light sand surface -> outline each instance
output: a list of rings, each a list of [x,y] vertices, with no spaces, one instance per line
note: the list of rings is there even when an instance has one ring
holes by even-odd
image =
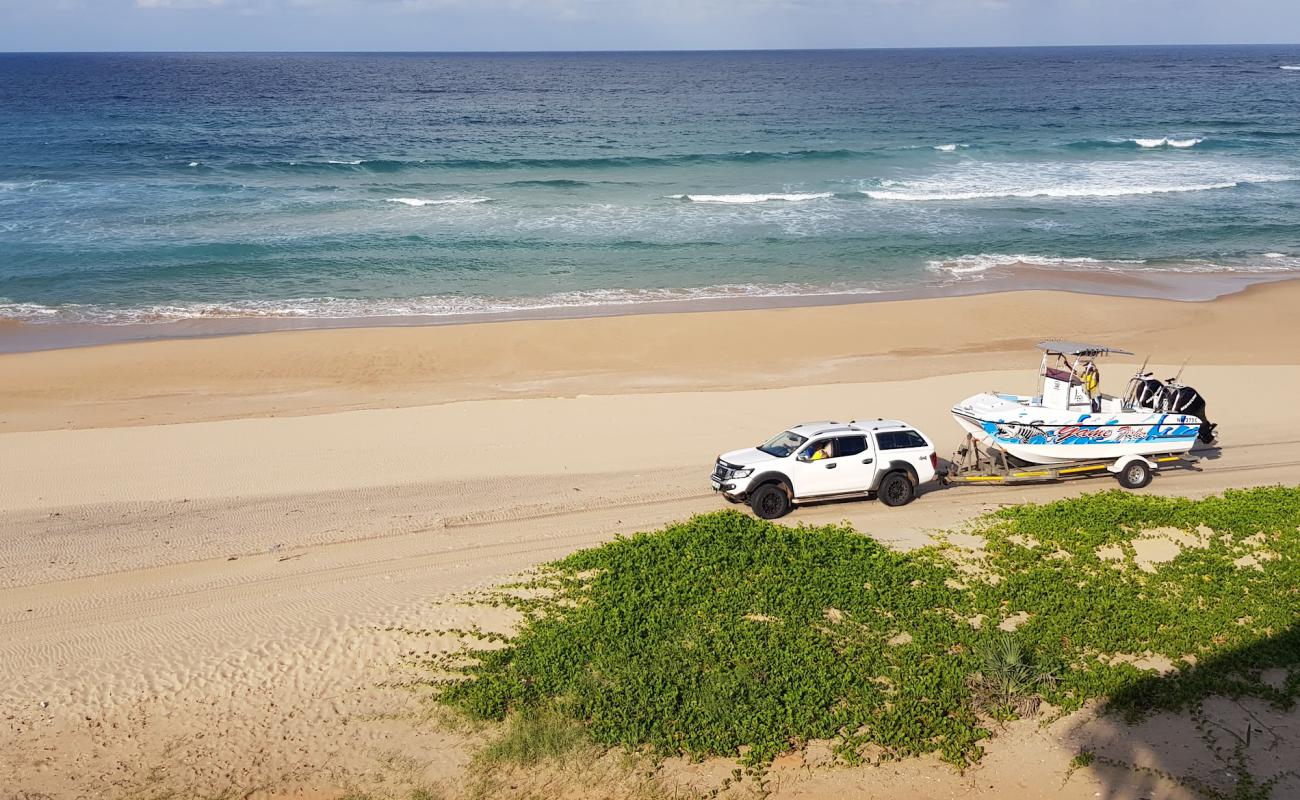
[[[1160,475],[1147,492],[1201,496],[1235,486],[1300,482],[1300,426],[1290,400],[1300,389],[1299,284],[1281,284],[1199,305],[1038,293],[853,306],[428,328],[300,332],[0,356],[0,796],[137,797],[293,794],[426,781],[454,786],[475,740],[419,720],[424,708],[418,693],[384,684],[411,676],[402,655],[450,647],[450,642],[391,631],[510,623],[454,603],[456,597],[587,545],[722,507],[705,481],[713,457],[801,419],[898,416],[922,426],[948,453],[961,435],[945,411],[956,400],[983,389],[1030,390],[1038,357],[1026,345],[1046,335],[1099,339],[1158,357],[1162,375],[1191,355],[1184,378],[1204,393],[1223,440],[1197,471]],[[1031,725],[990,744],[987,763],[964,776],[923,759],[873,771],[821,770],[790,763],[781,796],[886,795],[903,787],[917,795],[1188,797],[1176,784],[1095,767],[1063,780],[1076,748],[1137,748],[1116,758],[1159,766],[1191,752],[1176,719],[1138,741],[1111,720],[1084,717],[1040,729]],[[844,521],[895,546],[910,547],[999,503],[1050,499],[1114,485],[1101,479],[1064,485],[933,489],[905,509],[848,501],[802,508],[786,520],[793,524]],[[1135,364],[1103,364],[1105,387],[1120,389]],[[668,775],[690,784],[710,768],[681,766]],[[1192,772],[1217,768],[1205,757],[1177,767]]]
[[[1034,364],[1033,343],[1045,337],[1100,338],[1171,365],[1190,357],[1196,365],[1285,364],[1300,361],[1300,347],[1294,343],[1300,281],[1261,285],[1209,302],[1191,303],[1046,292],[1025,292],[852,305],[421,327],[299,331],[191,340],[164,340],[57,351],[0,355],[0,431],[156,424],[256,416],[301,415],[344,409],[423,405],[468,399],[541,397],[705,389],[757,388],[902,379]]]

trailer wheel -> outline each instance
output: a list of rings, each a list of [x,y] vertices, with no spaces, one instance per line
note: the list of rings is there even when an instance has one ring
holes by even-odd
[[[883,504],[892,507],[902,506],[911,502],[915,496],[915,486],[905,473],[899,471],[888,473],[881,482],[877,491],[878,497]]]
[[[769,520],[781,517],[788,513],[791,507],[789,498],[781,486],[773,484],[768,484],[760,487],[752,493],[749,499],[749,504],[755,515],[762,519]]]
[[[1134,460],[1117,473],[1116,477],[1121,486],[1130,490],[1143,488],[1152,481],[1152,471],[1146,463],[1139,460]]]

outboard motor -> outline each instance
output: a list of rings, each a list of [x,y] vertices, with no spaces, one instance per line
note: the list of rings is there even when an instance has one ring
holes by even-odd
[[[1171,378],[1159,391],[1156,401],[1158,410],[1169,413],[1187,414],[1199,417],[1203,422],[1198,437],[1202,443],[1208,444],[1214,441],[1216,425],[1210,422],[1206,414],[1206,401],[1194,388],[1176,383]]]
[[[1152,373],[1147,372],[1131,378],[1128,394],[1129,401],[1134,407],[1156,409],[1165,386],[1159,379],[1154,378]]]

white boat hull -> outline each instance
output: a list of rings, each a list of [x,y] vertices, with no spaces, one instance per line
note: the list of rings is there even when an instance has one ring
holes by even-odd
[[[1002,449],[1014,457],[1030,463],[1045,464],[1098,459],[1118,459],[1128,455],[1150,455],[1187,452],[1195,445],[1203,420],[1194,416],[1137,410],[1094,413],[1081,409],[1053,409],[1034,404],[1031,398],[985,392],[967,399],[953,407],[952,414],[959,425],[981,443]]]

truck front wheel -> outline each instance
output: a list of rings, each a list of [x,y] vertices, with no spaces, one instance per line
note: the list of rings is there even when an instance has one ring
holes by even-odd
[[[895,507],[906,505],[915,498],[915,486],[907,475],[902,472],[892,472],[885,476],[878,488],[877,493],[881,502],[888,506]]]
[[[757,517],[768,520],[781,517],[788,513],[791,507],[789,497],[782,487],[773,484],[769,484],[760,487],[752,493],[749,499],[750,506]]]

